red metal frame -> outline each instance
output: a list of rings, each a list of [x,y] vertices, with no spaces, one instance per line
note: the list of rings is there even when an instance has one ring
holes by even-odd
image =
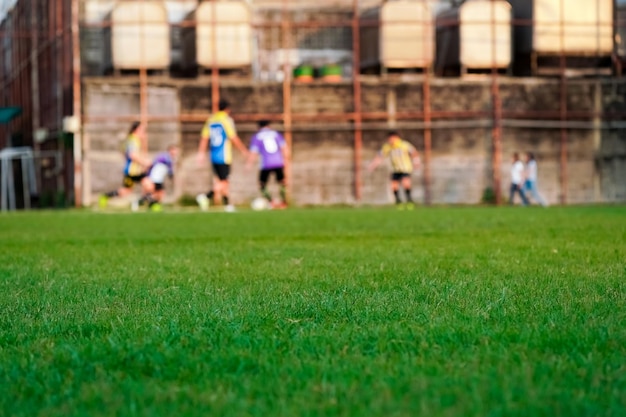
[[[362,104],[362,81],[359,66],[360,28],[377,25],[377,21],[360,19],[359,0],[352,0],[352,18],[333,21],[291,21],[292,0],[282,0],[282,21],[278,23],[270,22],[253,22],[254,29],[279,27],[282,35],[282,48],[289,51],[294,31],[299,28],[351,27],[352,31],[352,73],[353,111],[335,114],[293,114],[292,109],[292,69],[288,60],[283,63],[283,113],[234,114],[235,120],[249,122],[265,119],[283,122],[287,142],[292,148],[294,123],[325,122],[352,123],[354,136],[354,197],[358,202],[362,197],[362,149],[363,133],[373,123],[391,120],[421,123],[424,136],[423,163],[424,199],[426,204],[431,203],[432,132],[437,123],[443,121],[491,120],[492,158],[492,178],[497,204],[501,203],[502,131],[504,120],[536,120],[538,125],[557,121],[560,130],[559,165],[560,203],[568,203],[568,129],[578,121],[602,116],[603,120],[625,120],[626,116],[623,112],[574,111],[567,108],[568,83],[565,52],[561,52],[559,67],[559,108],[548,111],[526,111],[504,110],[500,93],[500,77],[494,63],[490,77],[491,85],[492,107],[491,111],[432,111],[431,68],[425,68],[422,80],[423,108],[419,110],[402,110],[390,115],[388,111],[364,111]],[[150,116],[148,106],[148,91],[151,80],[146,68],[139,68],[140,111],[138,115],[123,114],[104,117],[83,115],[81,91],[80,28],[88,26],[79,21],[79,0],[21,0],[11,15],[14,25],[8,30],[0,27],[0,38],[10,37],[14,40],[12,50],[13,67],[10,73],[0,73],[0,87],[8,93],[0,97],[23,107],[23,115],[10,126],[13,131],[31,132],[39,127],[59,130],[63,115],[75,114],[84,122],[95,122],[107,120],[130,121],[138,117],[145,122],[163,121],[202,122],[218,107],[220,79],[215,47],[210,79],[211,87],[211,109],[202,114],[182,114],[176,117]],[[77,131],[75,135],[74,169],[75,200],[77,207],[87,202],[89,185],[88,161],[83,159],[83,153],[89,150],[88,138]],[[31,30],[36,20],[33,10],[45,10],[48,6],[45,25],[38,24],[39,30]],[[565,17],[561,14],[561,50],[563,50]],[[193,26],[195,22],[187,20],[176,24],[183,27]],[[61,93],[45,86],[60,83]],[[513,24],[532,24],[532,21],[513,20]],[[90,26],[105,27],[111,23],[104,22]],[[489,22],[495,23],[493,7]],[[216,14],[214,10],[212,19],[214,29]],[[68,91],[72,98],[66,101]],[[560,0],[563,11],[564,0]],[[287,173],[291,173],[289,163]]]

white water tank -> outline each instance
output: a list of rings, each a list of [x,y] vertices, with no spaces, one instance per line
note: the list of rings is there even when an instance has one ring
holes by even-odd
[[[440,13],[437,18],[437,48],[436,67],[438,72],[445,72],[446,69],[453,68],[464,70],[506,69],[510,66],[512,59],[512,10],[510,4],[504,0],[470,0],[457,7]]]
[[[196,25],[183,31],[183,60],[186,67],[197,66],[210,69],[214,64],[219,68],[240,68],[252,65],[252,41],[251,12],[249,7],[244,1],[230,1],[226,2],[216,1],[214,2],[202,2],[188,18],[195,21]]]
[[[514,18],[526,21],[525,25],[516,28],[515,37],[517,51],[526,53],[531,52],[541,55],[553,55],[560,54],[562,50],[567,55],[578,56],[611,55],[614,43],[613,34],[614,0],[510,0],[514,11]]]
[[[567,53],[586,55],[587,54],[611,54],[613,47],[613,0],[568,0],[564,3],[560,0],[535,0],[534,17],[535,25],[534,30],[533,49],[539,53],[559,53],[561,49],[561,29],[563,33],[563,50]]]
[[[506,68],[511,64],[512,48],[512,8],[506,0],[472,0],[462,4],[460,8],[460,62],[463,67],[475,69]]]
[[[388,68],[427,68],[433,63],[435,38],[434,27],[434,18],[430,2],[422,1],[400,0],[385,3],[381,6],[364,12],[361,16],[360,49],[361,68],[378,65]]]
[[[149,69],[167,69],[170,64],[170,27],[168,21],[167,11],[164,3],[160,1],[147,1],[138,0],[134,1],[121,1],[116,4],[111,14],[111,44],[113,68],[118,69],[138,69],[143,67]]]

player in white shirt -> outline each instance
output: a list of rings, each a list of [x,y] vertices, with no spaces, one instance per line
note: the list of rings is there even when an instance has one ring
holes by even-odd
[[[524,189],[529,192],[533,199],[541,205],[545,207],[548,205],[546,201],[540,194],[538,191],[537,182],[537,165],[533,152],[526,152],[526,177],[524,185]]]
[[[516,191],[520,195],[523,205],[527,206],[529,203],[525,195],[523,190],[524,180],[524,173],[525,171],[523,162],[519,159],[519,153],[515,152],[512,157],[513,163],[511,169],[511,179],[510,194],[509,203],[514,205],[514,198]]]

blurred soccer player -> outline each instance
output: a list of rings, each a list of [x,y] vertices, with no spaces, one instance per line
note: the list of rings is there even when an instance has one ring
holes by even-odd
[[[285,162],[288,157],[288,148],[284,137],[278,132],[270,127],[270,121],[263,120],[258,122],[259,131],[252,137],[247,162],[247,167],[250,168],[256,159],[260,156],[260,161],[259,184],[262,195],[272,204],[272,197],[267,187],[269,177],[273,174],[280,187],[280,201],[274,208],[287,208],[286,195]]]
[[[395,202],[399,209],[404,207],[401,202],[399,187],[403,186],[406,202],[406,207],[413,210],[414,204],[411,195],[411,175],[415,167],[419,168],[420,164],[419,153],[412,144],[402,139],[396,131],[389,132],[387,141],[382,147],[379,153],[371,162],[368,167],[368,171],[371,172],[382,162],[383,158],[388,158],[392,168],[391,179],[391,187],[394,194]]]
[[[206,211],[212,201],[221,199],[226,211],[234,211],[234,207],[229,202],[229,177],[232,160],[232,143],[246,156],[248,151],[238,136],[232,119],[230,115],[230,104],[225,100],[221,99],[218,104],[219,111],[215,113],[206,121],[201,133],[201,138],[198,149],[198,162],[203,165],[207,161],[207,151],[210,155],[213,173],[213,189],[205,194],[199,194],[196,199],[202,211]]]
[[[146,174],[146,170],[151,164],[151,160],[141,153],[141,143],[145,138],[145,127],[141,122],[135,121],[131,126],[124,144],[124,152],[126,160],[123,173],[124,174],[122,187],[104,194],[99,197],[99,207],[104,208],[107,206],[109,198],[118,197],[123,197],[129,195],[132,191],[134,185],[139,184]]]
[[[175,145],[169,145],[166,152],[159,153],[155,158],[145,177],[141,181],[143,195],[132,209],[137,209],[140,204],[147,203],[150,210],[155,211],[161,211],[161,204],[164,194],[164,184],[166,177],[173,178],[174,174],[174,165],[179,153],[179,148]]]

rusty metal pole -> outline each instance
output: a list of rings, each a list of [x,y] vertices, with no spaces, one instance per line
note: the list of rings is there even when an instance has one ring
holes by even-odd
[[[140,65],[139,74],[139,82],[140,104],[140,120],[141,124],[147,127],[148,117],[148,100],[147,95],[148,85],[147,74],[147,70],[143,61],[142,61]],[[148,141],[147,134],[142,137],[142,141],[141,146],[143,152],[147,152],[148,146]]]
[[[55,2],[54,13],[54,25],[51,25],[50,36],[52,42],[50,56],[52,57],[54,69],[54,119],[58,134],[56,139],[57,145],[57,149],[60,153],[62,157],[58,160],[61,164],[60,168],[65,166],[65,157],[63,136],[62,131],[63,109],[63,83],[64,79],[63,70],[64,56],[62,48],[62,33],[63,27],[62,23],[63,15],[63,2]],[[56,174],[57,181],[56,182],[57,191],[63,194],[64,198],[63,204],[65,207],[68,203],[66,176],[61,171]]]
[[[560,204],[567,204],[568,174],[567,169],[568,157],[567,159],[568,145],[568,135],[566,126],[567,116],[567,88],[566,69],[564,35],[565,26],[564,11],[564,0],[560,0],[560,120],[561,124],[560,131]]]
[[[40,90],[39,67],[39,34],[37,14],[37,0],[31,0],[30,5],[30,27],[32,31],[30,55],[31,85],[32,115],[31,126],[31,131],[33,135],[33,150],[38,151],[40,146],[34,135],[37,129],[41,128],[41,101],[42,91]]]
[[[615,74],[614,75],[621,78],[623,72],[622,63],[622,58],[619,53],[619,45],[616,41],[613,48],[612,61]],[[620,27],[622,26],[623,22],[621,14],[618,10],[617,1],[614,1],[613,7],[615,12],[612,23],[612,31],[613,39],[618,39]],[[599,28],[598,30],[598,37],[600,37]],[[598,10],[598,17],[600,14]],[[600,4],[597,5],[600,7]]]
[[[360,81],[360,35],[359,12],[359,0],[353,0],[352,32],[353,50],[352,72],[353,84],[354,122],[354,188],[355,198],[358,203],[362,198],[362,181],[361,168],[362,146],[363,137],[362,130],[361,82]]]
[[[218,111],[218,106],[220,97],[219,90],[219,70],[217,56],[217,14],[217,5],[216,0],[212,0],[211,5],[211,78],[211,111],[214,113]]]
[[[145,49],[145,45],[144,40],[147,35],[145,16],[142,12],[140,19],[141,23],[139,37],[140,35],[140,42],[141,56],[139,68],[139,88],[140,110],[140,121],[147,131],[148,113],[148,86],[146,62]],[[148,146],[148,136],[147,133],[141,138],[141,147],[143,152],[147,154]],[[142,0],[142,7],[145,0]]]
[[[431,196],[431,162],[432,140],[432,129],[431,125],[432,119],[430,74],[431,68],[431,62],[425,64],[424,70],[423,89],[423,106],[424,136],[423,186],[424,188],[424,205],[430,205],[432,201]],[[425,56],[433,56],[432,52],[426,48],[434,48],[432,41],[433,32],[430,21],[431,16],[423,16],[424,21],[422,22],[424,28],[423,43],[425,51]]]
[[[502,145],[501,141],[502,135],[502,105],[500,93],[496,59],[496,34],[495,5],[494,0],[491,1],[491,33],[492,75],[491,84],[492,104],[493,108],[492,113],[493,120],[492,131],[492,146],[493,150],[492,161],[492,168],[494,193],[496,205],[500,205],[502,202],[501,177],[502,151]]]
[[[81,70],[80,47],[79,24],[79,0],[71,0],[71,23],[72,45],[72,74],[73,116],[77,122],[77,129],[74,133],[74,141],[73,145],[74,157],[74,188],[75,206],[80,207],[90,199],[84,197],[88,194],[85,185],[83,181],[85,169],[83,161],[82,124],[81,85]]]
[[[289,151],[289,155],[285,164],[285,168],[287,181],[287,194],[288,202],[291,198],[292,192],[292,162],[293,148],[292,125],[292,111],[291,107],[292,85],[292,71],[290,59],[291,37],[291,19],[289,13],[289,0],[283,0],[282,41],[283,56],[285,60],[283,64],[283,113],[284,135]]]
[[[56,12],[54,34],[54,54],[56,57],[56,63],[55,70],[56,78],[55,82],[56,86],[56,122],[62,124],[63,112],[63,86],[64,78],[63,69],[65,58],[62,40],[63,32],[63,4],[57,1],[55,11]]]

